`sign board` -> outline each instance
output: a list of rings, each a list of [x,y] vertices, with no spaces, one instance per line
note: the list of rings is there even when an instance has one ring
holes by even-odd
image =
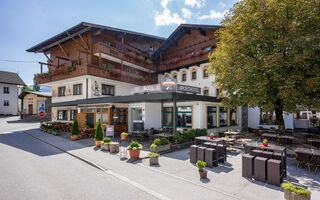
[[[45,101],[38,101],[38,116],[43,117],[45,116]]]
[[[167,77],[163,79],[161,83],[161,91],[170,92],[175,92],[177,87],[176,81],[177,80],[172,77]]]
[[[201,92],[201,88],[197,87],[196,87],[185,85],[178,84],[177,87],[177,91],[191,93],[196,94],[200,94]]]
[[[145,93],[159,92],[161,91],[161,87],[160,84],[152,84],[154,85],[149,85],[143,86],[133,87],[130,92],[133,94],[142,93],[142,94]]]
[[[106,128],[105,137],[112,136],[114,137],[114,125],[107,125]]]

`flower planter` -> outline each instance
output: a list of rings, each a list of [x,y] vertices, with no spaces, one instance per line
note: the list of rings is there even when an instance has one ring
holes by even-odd
[[[101,148],[103,150],[110,151],[110,144],[105,143],[101,143],[100,149]]]
[[[310,200],[310,196],[305,196],[307,195],[301,194],[299,195],[287,190],[284,190],[284,198],[287,200]]]
[[[213,136],[209,136],[210,139],[214,139],[214,137]]]
[[[111,142],[110,145],[110,153],[118,153],[119,151],[119,143],[115,142]]]
[[[175,150],[173,151],[178,150],[188,148],[195,143],[192,141],[188,141],[183,143],[177,144],[172,144],[171,146],[171,150]]]
[[[79,139],[79,135],[71,135],[70,138],[72,141],[78,140]]]
[[[121,140],[126,140],[127,136],[128,135],[121,135]]]
[[[95,141],[95,143],[96,147],[100,147],[101,146],[101,142],[102,142],[100,139],[99,141]]]
[[[140,154],[140,149],[136,149],[138,150],[129,150],[131,160],[132,159],[138,159]]]
[[[267,147],[268,145],[268,143],[263,143],[262,142],[263,146]]]
[[[156,153],[162,152],[170,150],[170,144],[166,144],[168,145],[163,145],[155,147],[151,148],[153,147],[150,147],[150,151]]]
[[[202,169],[204,170],[202,171],[199,170],[199,174],[201,179],[206,179],[207,177],[207,170]]]
[[[156,157],[150,157],[149,159],[150,165],[159,165],[159,157],[158,156]]]

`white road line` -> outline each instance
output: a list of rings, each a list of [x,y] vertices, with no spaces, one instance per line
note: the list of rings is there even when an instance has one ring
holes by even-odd
[[[138,165],[148,169],[161,173],[175,178],[182,180],[186,182],[188,182],[198,186],[203,187],[207,189],[212,190],[214,191],[230,197],[240,200],[246,200],[238,196],[234,195],[230,193],[225,192],[211,187],[209,187],[205,185],[197,183],[181,177],[177,176],[173,174],[168,173],[154,168],[147,166],[144,165],[140,163],[136,164]]]
[[[108,174],[113,176],[139,189],[157,198],[161,200],[169,200],[171,199],[167,197],[146,187],[128,178],[114,172],[110,170],[109,170],[104,171]]]

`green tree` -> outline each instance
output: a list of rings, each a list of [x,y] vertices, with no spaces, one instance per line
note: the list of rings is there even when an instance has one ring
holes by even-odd
[[[221,24],[223,28],[219,30],[217,35],[219,40],[216,50],[209,55],[210,63],[208,72],[216,74],[215,84],[219,86],[222,91],[221,98],[223,95],[223,104],[233,108],[241,105],[258,106],[265,111],[275,112],[280,133],[284,133],[284,128],[283,111],[290,112],[296,111],[298,105],[309,107],[319,105],[320,93],[320,30],[319,26],[320,22],[320,0],[242,0],[234,5]]]
[[[71,135],[79,135],[80,133],[78,123],[76,118],[75,117],[72,127]]]
[[[95,133],[94,140],[97,141],[102,141],[104,136],[103,131],[101,120],[100,117],[99,119]]]

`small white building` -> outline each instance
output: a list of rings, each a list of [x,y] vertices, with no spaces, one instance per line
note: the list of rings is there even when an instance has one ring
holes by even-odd
[[[0,71],[0,115],[18,115],[19,110],[20,106],[20,100],[18,100],[18,96],[21,92],[22,88],[25,84],[18,74],[12,72]]]

